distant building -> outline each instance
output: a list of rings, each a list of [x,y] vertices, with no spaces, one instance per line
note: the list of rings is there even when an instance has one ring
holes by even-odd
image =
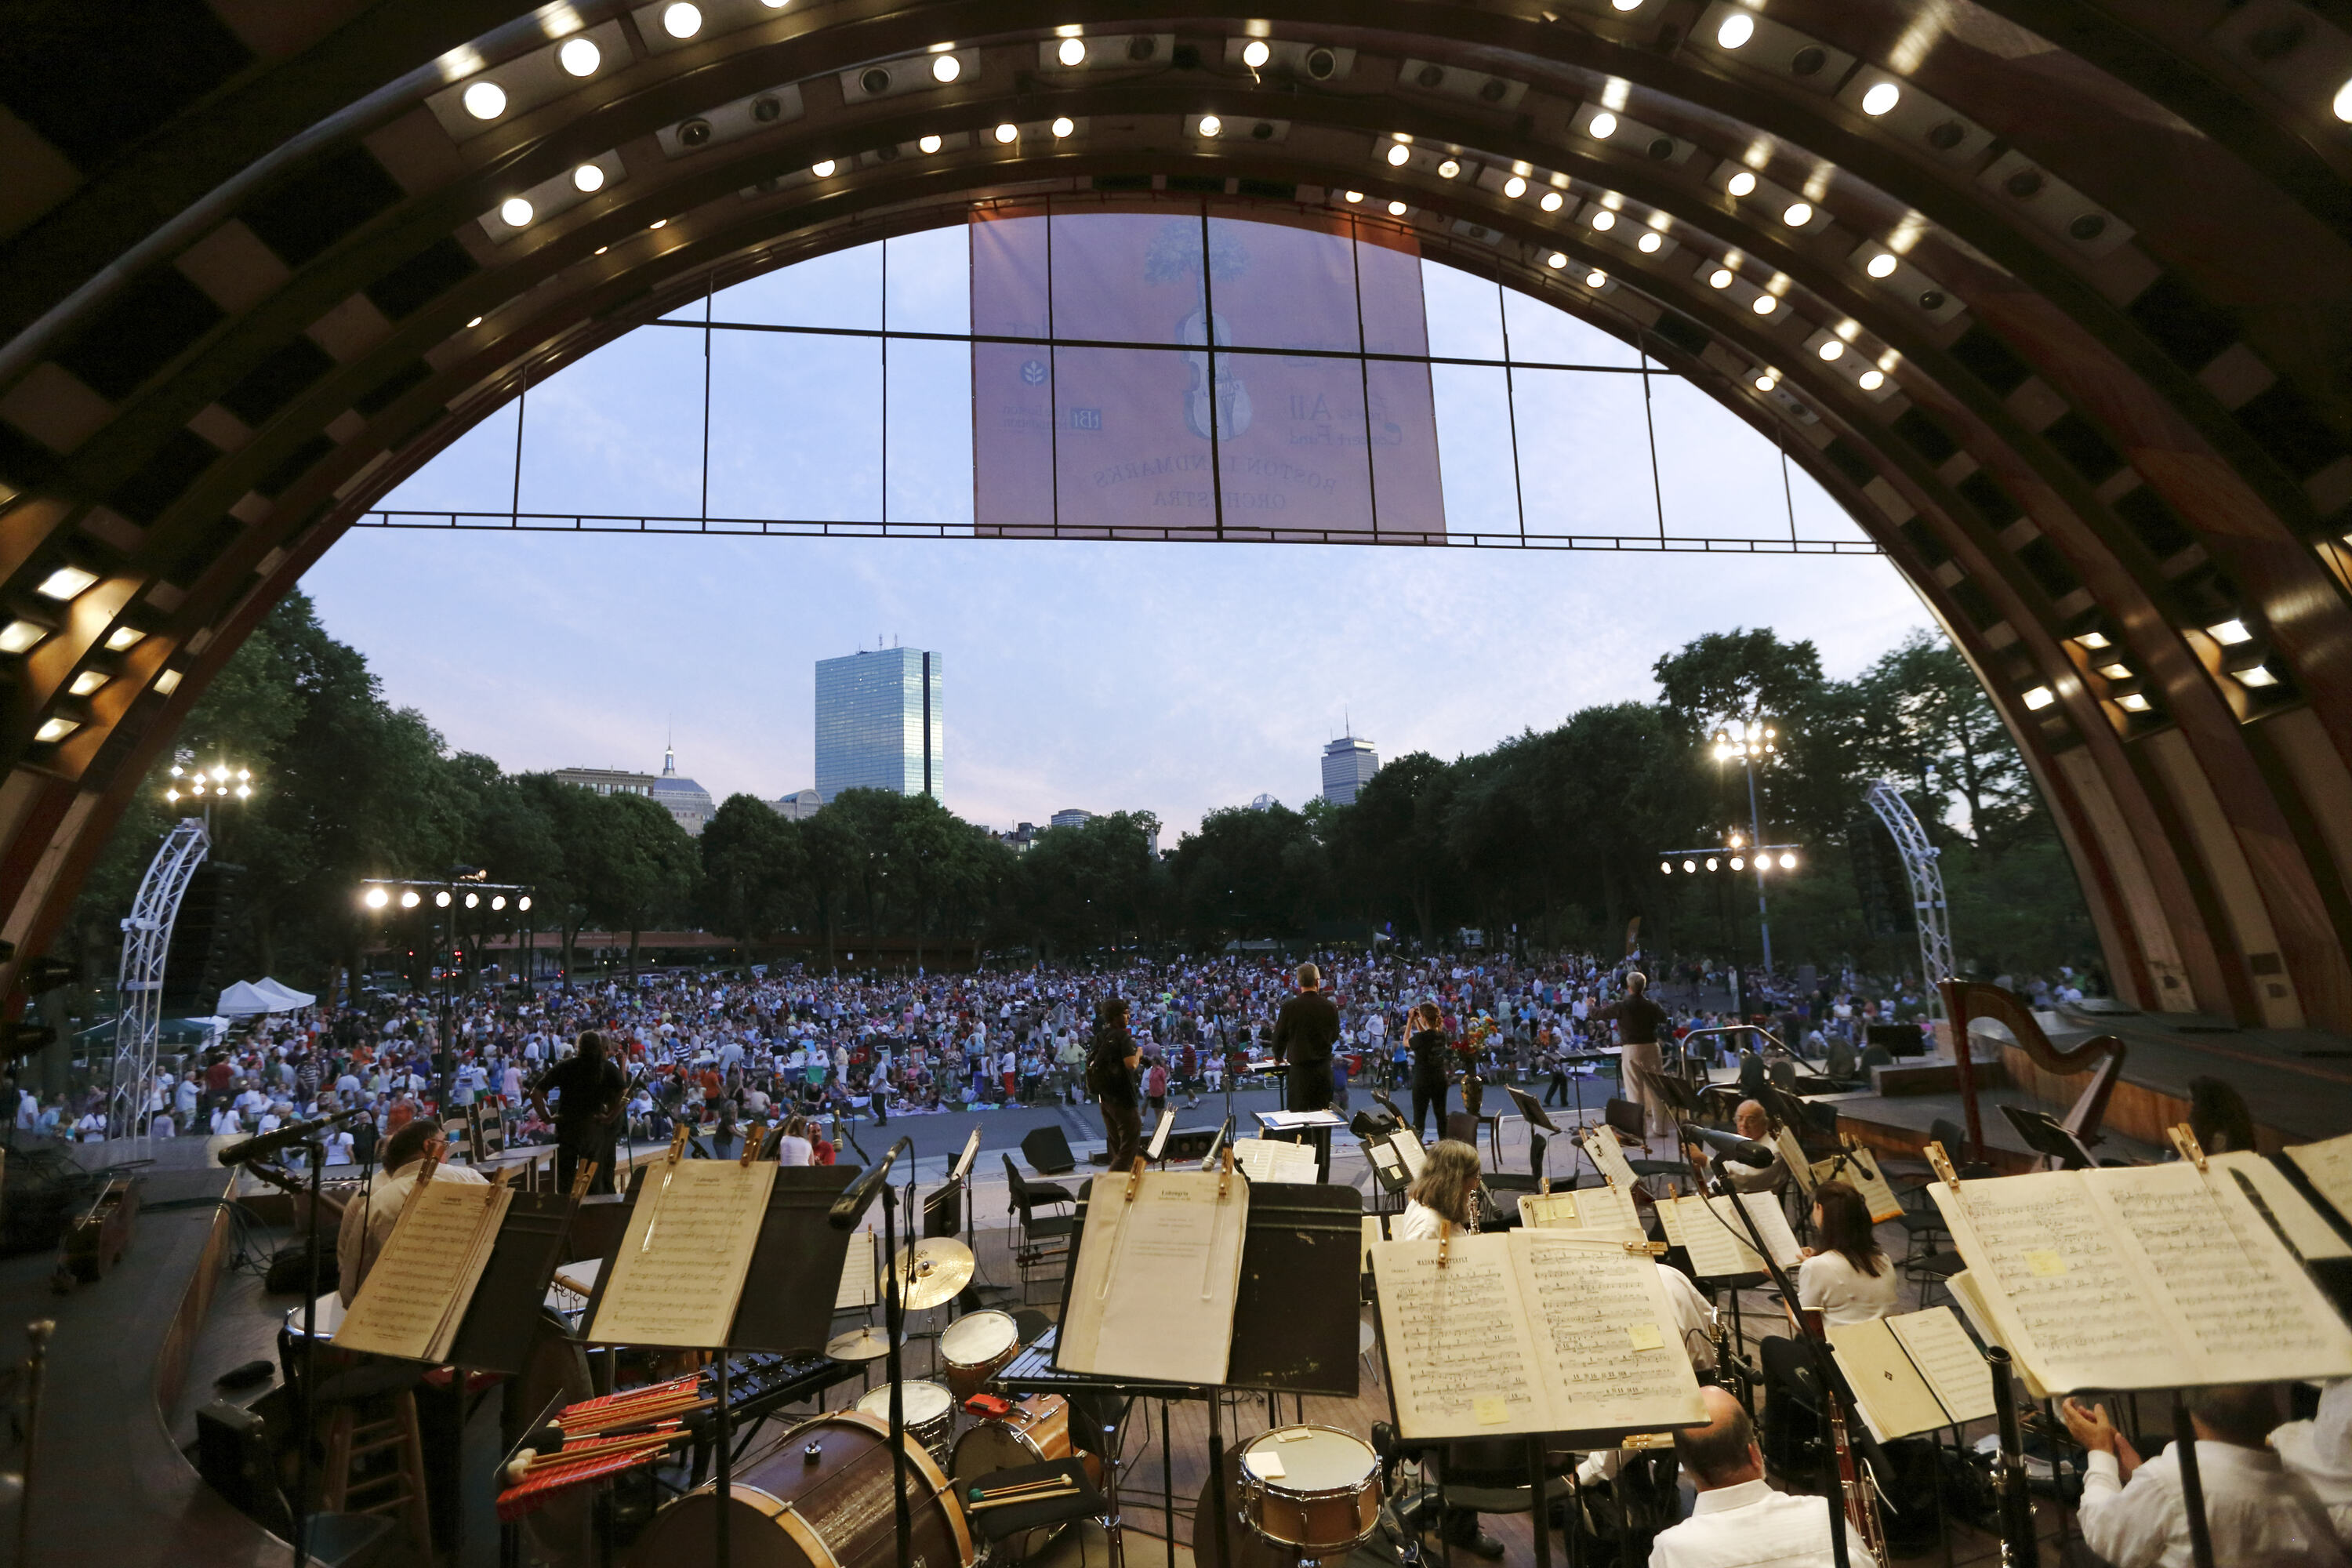
[[[693,780],[677,775],[674,749],[666,749],[662,774],[654,782],[651,794],[656,804],[663,805],[689,836],[698,837],[715,812],[715,804],[709,793]]]
[[[1017,854],[1025,852],[1034,845],[1041,830],[1031,822],[1021,822],[1015,830],[993,834],[997,839],[1010,847]]]
[[[1370,742],[1349,735],[1328,742],[1321,758],[1322,798],[1333,804],[1354,804],[1360,787],[1376,773],[1381,764]]]
[[[557,769],[553,775],[559,782],[589,789],[599,795],[628,794],[651,796],[657,780],[656,775],[619,770],[585,768]]]
[[[844,789],[862,787],[942,798],[943,719],[941,702],[941,655],[913,648],[863,650],[846,657],[818,661],[815,667],[814,736],[816,792],[829,805]]]
[[[1078,808],[1065,808],[1052,815],[1048,825],[1053,827],[1069,827],[1081,826],[1093,820],[1096,814]]]
[[[1269,811],[1280,804],[1276,797],[1268,793],[1261,793],[1254,798],[1250,805],[1250,809],[1257,811]]]
[[[812,787],[792,793],[767,804],[781,816],[790,819],[802,820],[814,816],[823,807],[824,800],[819,792]]]

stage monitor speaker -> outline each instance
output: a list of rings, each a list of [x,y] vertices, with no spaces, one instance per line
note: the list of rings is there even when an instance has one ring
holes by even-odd
[[[220,1399],[201,1407],[196,1414],[198,1469],[205,1482],[246,1516],[284,1538],[292,1529],[286,1502],[276,1479],[276,1466],[266,1422],[261,1415]]]
[[[1069,1173],[1076,1168],[1076,1162],[1066,1137],[1059,1127],[1046,1126],[1034,1129],[1024,1138],[1020,1146],[1022,1153],[1032,1168],[1043,1174],[1051,1175]]]
[[[1926,1050],[1924,1035],[1915,1024],[1872,1024],[1866,1027],[1866,1044],[1884,1047],[1893,1057],[1923,1056]]]
[[[1197,1163],[1208,1154],[1218,1135],[1218,1126],[1191,1129],[1175,1129],[1171,1131],[1163,1152],[1168,1161]]]

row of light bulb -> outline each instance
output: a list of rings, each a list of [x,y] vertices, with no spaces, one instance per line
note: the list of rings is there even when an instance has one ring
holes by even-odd
[[[187,794],[197,798],[215,795],[224,798],[249,799],[253,792],[250,782],[252,775],[249,769],[238,768],[233,775],[226,764],[216,764],[209,773],[200,767],[189,772],[175,764],[170,770],[170,776],[187,784]],[[182,796],[182,790],[175,784],[165,791],[166,802],[176,804]],[[232,776],[236,782],[235,788],[229,786]]]
[[[377,887],[369,889],[362,900],[370,910],[383,910],[393,901],[388,889]],[[417,908],[423,900],[417,889],[406,889],[402,891],[398,900],[401,909],[411,910]],[[434,901],[437,908],[448,909],[453,901],[453,894],[446,889],[435,892]],[[464,896],[463,906],[469,910],[478,908],[482,902],[480,893],[469,891]],[[494,911],[505,910],[507,900],[503,894],[495,894],[488,900],[488,907]],[[518,911],[529,911],[532,905],[531,897],[526,894],[514,900]]]
[[[1775,864],[1774,857],[1768,853],[1760,853],[1755,858],[1755,868],[1759,873],[1771,868]],[[1779,856],[1777,863],[1780,869],[1794,869],[1797,864],[1797,856],[1791,852],[1784,852]],[[1728,858],[1729,869],[1739,871],[1748,868],[1746,857],[1735,855]],[[1681,861],[1681,869],[1686,874],[1696,874],[1701,868],[1697,858],[1692,858]],[[1706,857],[1704,861],[1704,868],[1710,872],[1719,870],[1721,864],[1720,857]],[[1661,872],[1671,875],[1675,868],[1670,861],[1661,861]]]

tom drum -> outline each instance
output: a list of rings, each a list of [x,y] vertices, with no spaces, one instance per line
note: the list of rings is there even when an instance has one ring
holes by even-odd
[[[903,1420],[907,1435],[919,1443],[940,1464],[948,1461],[956,1404],[946,1388],[933,1382],[909,1381],[898,1385],[903,1390]],[[855,1409],[877,1420],[887,1432],[889,1416],[890,1384],[884,1384],[860,1396]]]
[[[950,1324],[940,1337],[940,1355],[946,1365],[948,1385],[958,1405],[983,1389],[1002,1366],[1010,1361],[1020,1348],[1017,1327],[1011,1315],[992,1310],[969,1313]]]

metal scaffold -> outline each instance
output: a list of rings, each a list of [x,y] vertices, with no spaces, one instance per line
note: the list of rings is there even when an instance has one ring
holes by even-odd
[[[1939,850],[1930,843],[1922,824],[1898,789],[1888,780],[1873,784],[1866,801],[1891,834],[1902,857],[1910,890],[1925,990],[1930,1017],[1940,1019],[1944,1015],[1939,982],[1955,974],[1945,892],[1938,864]]]
[[[109,1105],[109,1133],[114,1137],[134,1137],[156,1071],[163,982],[173,933],[188,884],[211,847],[204,820],[192,816],[182,818],[163,840],[142,881],[131,914],[123,921],[117,1027]]]

